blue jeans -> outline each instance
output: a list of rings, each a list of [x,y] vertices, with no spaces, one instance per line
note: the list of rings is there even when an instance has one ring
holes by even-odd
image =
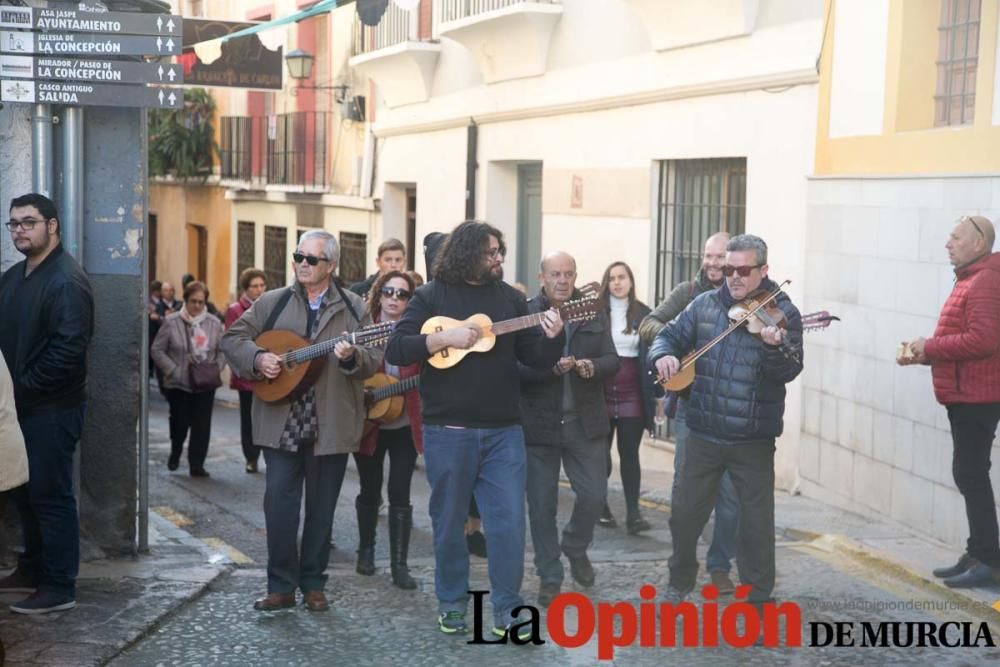
[[[513,609],[523,604],[520,590],[523,577],[525,549],[525,504],[526,456],[523,432],[520,425],[494,429],[453,428],[425,423],[423,429],[425,467],[431,488],[429,512],[432,521],[435,558],[435,586],[441,612],[455,611],[466,612],[469,595],[469,556],[464,531],[471,498],[474,496],[482,517],[489,555],[488,568],[495,625],[504,626],[511,622]]]
[[[85,405],[59,409],[21,419],[19,423],[24,436],[29,466],[29,482],[13,491],[10,497],[21,517],[25,551],[19,560],[18,569],[38,579],[38,589],[75,597],[75,584],[79,568],[79,520],[73,486],[73,456],[82,431]]]
[[[731,569],[731,562],[737,555],[737,536],[740,512],[738,497],[730,475],[727,471],[722,477],[714,507],[715,520],[712,540],[706,558],[706,569],[710,572],[720,571],[728,573]],[[685,402],[681,400],[673,424],[675,432],[675,452],[671,507],[677,507],[674,499],[678,485],[679,476],[684,464],[690,431],[686,423],[686,413]]]

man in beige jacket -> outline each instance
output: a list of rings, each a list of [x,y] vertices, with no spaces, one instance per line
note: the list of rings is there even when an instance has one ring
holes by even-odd
[[[4,358],[0,352],[0,494],[28,482],[28,464],[23,436],[18,423],[11,377]],[[5,496],[0,495],[0,517],[2,517],[2,509],[6,503]]]
[[[304,603],[310,611],[326,611],[329,607],[324,591],[333,516],[349,453],[358,451],[365,417],[363,380],[373,375],[382,361],[382,352],[340,341],[307,392],[296,400],[265,403],[255,396],[252,409],[253,443],[262,447],[266,465],[266,488],[264,504],[268,552],[268,594],[253,605],[259,611],[272,611],[294,606],[296,589],[302,590]],[[239,377],[251,379],[276,378],[282,371],[281,358],[257,345],[255,339],[267,329],[288,330],[316,342],[330,340],[371,323],[361,298],[336,286],[332,278],[340,256],[336,238],[322,230],[312,230],[302,235],[292,261],[296,284],[264,293],[223,336],[221,349]],[[297,544],[303,484],[305,489],[305,510],[300,550]]]

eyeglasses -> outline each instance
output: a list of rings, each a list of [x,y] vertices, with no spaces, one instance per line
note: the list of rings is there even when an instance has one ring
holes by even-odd
[[[192,299],[188,299],[186,303],[190,305],[203,305],[205,304],[205,300]]]
[[[734,273],[744,278],[749,276],[753,270],[759,268],[764,265],[742,266],[736,267],[729,265],[722,266],[722,273],[727,277],[731,277]]]
[[[44,223],[48,221],[46,220],[27,219],[18,221],[12,219],[5,223],[5,225],[10,232],[14,232],[18,228],[25,231],[29,231],[33,229],[36,224]]]
[[[306,255],[297,252],[292,255],[293,260],[295,264],[301,264],[304,260],[311,266],[316,266],[321,261],[328,261],[326,258],[322,257]]]
[[[986,238],[985,234],[979,226],[972,217],[968,216],[963,216],[961,219],[962,222],[970,222],[982,238]]]
[[[488,249],[483,253],[493,261],[499,257],[504,257],[506,253],[506,248],[502,246],[498,246],[500,247]]]
[[[411,292],[402,288],[395,288],[386,286],[381,288],[380,294],[385,297],[390,298],[394,296],[401,300],[408,300],[411,296]]]

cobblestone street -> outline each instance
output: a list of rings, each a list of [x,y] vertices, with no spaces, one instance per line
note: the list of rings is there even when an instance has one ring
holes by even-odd
[[[428,488],[421,469],[414,477],[415,532],[410,561],[420,589],[410,592],[398,590],[389,583],[384,520],[380,521],[378,575],[361,578],[352,571],[356,535],[350,501],[358,490],[352,463],[341,495],[334,533],[336,546],[327,589],[333,609],[328,614],[312,614],[302,608],[273,614],[254,612],[251,602],[265,591],[263,520],[260,503],[264,477],[247,475],[241,470],[235,410],[217,407],[209,465],[211,480],[198,480],[165,471],[165,405],[156,401],[152,415],[153,506],[238,562],[232,574],[213,583],[206,594],[175,614],[115,660],[112,665],[315,665],[347,662],[356,665],[508,665],[595,664],[598,646],[596,636],[580,648],[564,649],[549,641],[538,647],[468,645],[466,638],[446,637],[437,631],[429,521],[425,511]],[[973,637],[980,621],[996,622],[993,611],[954,599],[941,589],[923,585],[814,542],[778,537],[778,597],[801,605],[804,644],[810,644],[810,622],[869,621],[973,622]],[[922,664],[955,665],[984,664],[1000,660],[1000,649],[915,647],[841,648],[642,648],[636,645],[615,650],[614,665],[695,664]],[[667,511],[651,507],[645,510],[655,529],[643,537],[630,537],[621,529],[598,529],[591,551],[598,577],[596,586],[584,592],[592,601],[627,602],[639,608],[639,586],[652,583],[662,597],[667,585],[666,557],[670,549]],[[538,586],[528,552],[523,593],[528,604],[534,604]],[[472,558],[472,586],[477,589],[488,589],[485,560]],[[559,511],[564,521],[572,502],[572,492],[563,488]],[[621,495],[612,495],[612,508],[620,515],[623,510]],[[567,631],[575,631],[575,611],[567,612]],[[934,611],[906,610],[913,601]],[[860,645],[862,630],[857,624],[852,637]],[[578,590],[567,575],[564,591]],[[961,635],[952,628],[952,642]]]

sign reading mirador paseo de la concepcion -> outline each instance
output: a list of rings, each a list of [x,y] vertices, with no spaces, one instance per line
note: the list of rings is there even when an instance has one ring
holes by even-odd
[[[74,105],[176,108],[183,104],[182,89],[166,86],[183,84],[183,67],[166,59],[182,52],[183,20],[180,16],[135,12],[96,12],[68,9],[40,8],[2,6],[0,10],[0,89],[0,101],[12,103],[44,103]],[[145,62],[143,58],[161,58],[164,62]]]

